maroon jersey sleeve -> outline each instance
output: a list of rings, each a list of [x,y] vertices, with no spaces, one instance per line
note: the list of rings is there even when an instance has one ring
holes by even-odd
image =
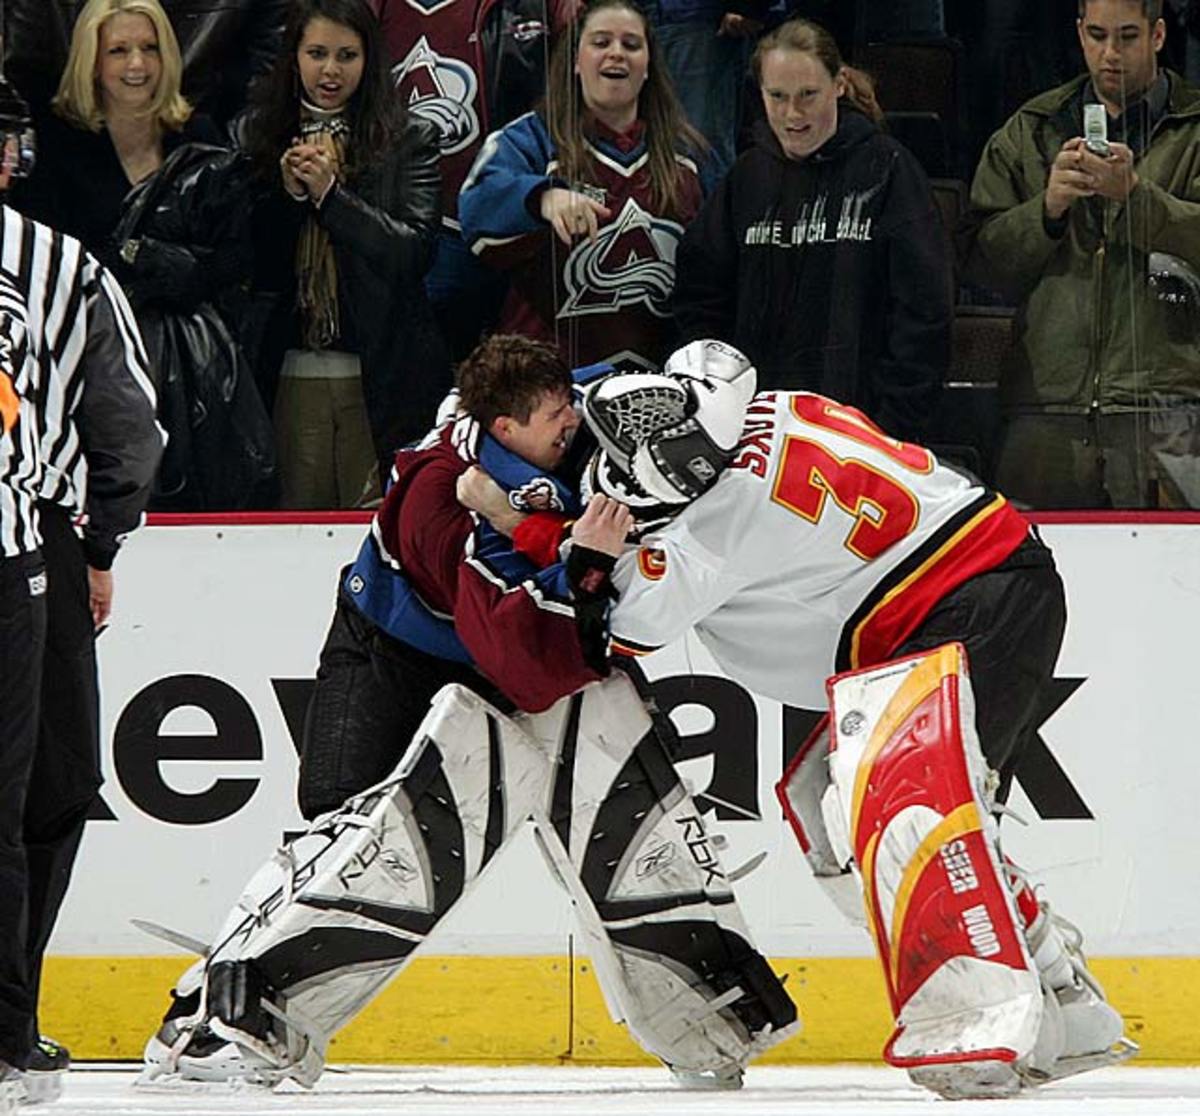
[[[466,464],[447,455],[429,461],[408,487],[394,520],[401,563],[413,586],[429,607],[453,618],[455,629],[478,669],[521,709],[535,713],[602,675],[586,663],[577,631],[574,610],[563,578],[530,571],[511,548],[485,553],[471,515],[457,502],[453,483]]]

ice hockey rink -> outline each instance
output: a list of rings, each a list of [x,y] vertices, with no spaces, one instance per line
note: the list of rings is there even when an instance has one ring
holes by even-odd
[[[1166,1114],[1200,1113],[1200,1068],[1122,1066],[1081,1075],[1004,1101],[945,1102],[909,1084],[903,1073],[881,1066],[854,1065],[750,1068],[744,1089],[736,1093],[686,1092],[673,1085],[665,1071],[648,1068],[508,1067],[485,1066],[358,1068],[327,1072],[313,1091],[287,1086],[274,1092],[221,1085],[135,1086],[135,1066],[88,1064],[71,1071],[61,1101],[26,1111],[53,1116],[209,1116],[297,1113],[306,1116],[362,1116],[366,1114],[520,1116],[628,1116],[651,1113],[674,1116],[709,1116],[728,1113],[740,1116],[907,1116],[954,1109],[975,1116],[1004,1113],[1014,1116],[1140,1116],[1145,1113]]]

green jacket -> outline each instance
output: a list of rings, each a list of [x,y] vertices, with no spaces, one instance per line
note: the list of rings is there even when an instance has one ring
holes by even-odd
[[[1140,181],[1124,204],[1099,198],[1080,199],[1070,207],[1066,233],[1056,240],[1043,226],[1043,198],[1050,167],[1064,140],[1083,134],[1074,99],[1087,76],[1035,97],[1018,110],[987,144],[972,184],[968,235],[967,278],[1006,292],[1019,306],[1016,344],[1001,391],[1008,411],[1074,413],[1094,408],[1112,411],[1150,409],[1183,399],[1200,400],[1200,338],[1179,326],[1184,309],[1154,298],[1147,281],[1149,252],[1171,253],[1200,273],[1200,93],[1169,72],[1169,103],[1135,169]]]

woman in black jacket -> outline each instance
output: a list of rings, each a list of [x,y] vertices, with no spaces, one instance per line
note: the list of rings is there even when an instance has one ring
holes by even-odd
[[[687,340],[712,336],[733,343],[757,365],[759,390],[811,390],[860,408],[893,436],[919,439],[934,411],[948,363],[952,308],[950,248],[924,173],[909,151],[878,129],[879,112],[868,76],[845,66],[829,33],[809,22],[794,19],[761,39],[752,62],[768,120],[758,128],[755,146],[741,156],[684,235],[677,260],[674,310]]]
[[[274,295],[259,350],[258,372],[273,405],[284,508],[348,507],[371,501],[397,447],[427,430],[450,380],[448,362],[421,287],[439,220],[436,135],[430,126],[407,117],[394,95],[378,23],[365,0],[300,0],[291,12],[280,57],[254,99],[244,135],[258,185],[253,222],[256,290]]]

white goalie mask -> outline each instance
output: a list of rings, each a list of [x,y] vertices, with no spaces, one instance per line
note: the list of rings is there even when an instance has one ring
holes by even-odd
[[[670,356],[662,373],[633,372],[608,376],[591,388],[584,399],[583,416],[601,446],[586,471],[584,484],[628,503],[640,519],[639,510],[659,509],[659,517],[693,500],[711,487],[732,457],[740,437],[746,409],[756,390],[756,371],[747,358],[736,349],[715,340],[695,341]]]

